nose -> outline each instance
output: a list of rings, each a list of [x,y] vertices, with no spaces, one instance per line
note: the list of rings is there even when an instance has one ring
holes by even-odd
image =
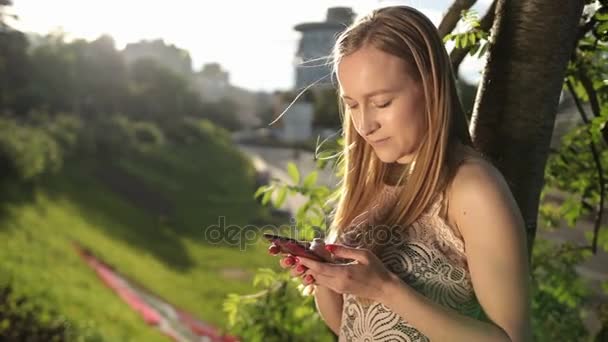
[[[366,138],[374,133],[380,126],[376,119],[374,115],[369,115],[372,113],[365,113],[361,111],[358,116],[356,122],[358,132],[364,137]]]

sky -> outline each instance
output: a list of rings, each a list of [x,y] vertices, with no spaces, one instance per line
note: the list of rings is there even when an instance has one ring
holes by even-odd
[[[73,38],[95,39],[103,34],[109,34],[115,39],[117,48],[121,49],[128,43],[146,39],[162,38],[167,42],[189,51],[195,71],[200,69],[204,63],[217,62],[230,73],[230,82],[237,86],[252,90],[272,91],[278,89],[284,90],[292,88],[295,82],[293,62],[300,34],[292,28],[299,23],[324,21],[328,6],[350,6],[359,16],[376,7],[397,4],[404,4],[418,8],[438,26],[442,15],[454,0],[409,0],[398,1],[364,0],[343,1],[335,0],[308,0],[304,1],[286,0],[229,0],[215,1],[175,0],[169,1],[147,0],[13,0],[13,5],[9,12],[18,16],[18,20],[11,25],[23,31],[43,34],[53,31],[63,31]],[[469,81],[478,81],[484,61],[467,58],[460,67],[461,75]],[[483,16],[492,0],[478,0],[474,8]]]

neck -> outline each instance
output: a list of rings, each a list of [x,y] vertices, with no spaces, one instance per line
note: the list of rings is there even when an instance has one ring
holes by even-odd
[[[402,185],[406,182],[407,178],[407,174],[404,175],[400,182],[399,179],[403,173],[408,171],[411,164],[389,163],[385,165],[387,166],[387,170],[384,176],[383,181],[384,184],[393,186],[398,185]]]

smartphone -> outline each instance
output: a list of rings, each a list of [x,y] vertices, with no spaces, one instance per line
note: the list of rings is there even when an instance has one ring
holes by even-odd
[[[315,253],[309,249],[310,245],[310,242],[302,241],[287,237],[266,233],[262,235],[270,242],[274,244],[279,247],[282,253],[288,253],[297,256],[309,258],[318,261],[323,262],[327,262],[323,258]]]

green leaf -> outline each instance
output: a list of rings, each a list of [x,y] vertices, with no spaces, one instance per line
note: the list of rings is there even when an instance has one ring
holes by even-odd
[[[254,199],[258,197],[262,194],[268,191],[269,189],[269,187],[267,186],[260,186],[257,190],[254,195]]]
[[[263,197],[262,200],[262,205],[266,205],[270,201],[272,194],[273,191],[268,191],[266,192],[265,192]]]
[[[287,171],[292,180],[295,184],[299,184],[300,179],[300,175],[297,166],[292,162],[288,162],[287,167]]]
[[[450,33],[450,34],[445,35],[443,39],[443,42],[446,43],[451,40],[452,40],[453,36],[454,35]]]
[[[581,201],[571,197],[567,199],[564,203],[561,208],[561,212],[569,227],[574,227],[577,221],[580,217],[583,211],[583,207]]]
[[[460,35],[456,35],[455,38],[455,48],[459,49],[460,47],[461,49],[461,37]]]
[[[608,33],[608,21],[604,21],[606,22],[603,22],[599,25],[598,25],[597,29],[596,29],[598,33],[603,34],[604,34]]]
[[[261,284],[264,288],[269,286],[277,280],[277,274],[272,269],[266,268],[259,268],[254,278],[253,282],[253,286],[256,287]]]
[[[287,187],[281,187],[278,192],[278,194],[276,197],[274,204],[276,208],[280,208],[284,203],[286,199],[287,191],[288,190]]]
[[[472,32],[468,34],[469,41],[469,45],[471,45],[471,46],[475,44],[476,40],[476,36],[474,32]]]
[[[314,171],[312,172],[306,176],[303,182],[303,186],[306,188],[309,188],[316,184],[318,173],[317,171]]]
[[[608,8],[604,8],[603,10],[601,9],[596,12],[594,16],[597,21],[608,21]]]

